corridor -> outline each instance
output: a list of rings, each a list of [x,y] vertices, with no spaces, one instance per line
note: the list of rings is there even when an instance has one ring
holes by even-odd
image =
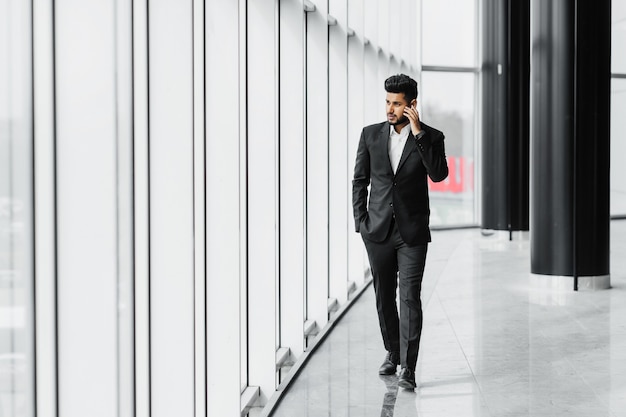
[[[369,287],[344,316],[305,366],[273,413],[274,417],[303,416],[376,416],[465,417],[478,416],[511,417],[526,416],[575,417],[626,416],[626,245],[626,221],[612,221],[611,226],[611,267],[612,289],[600,291],[540,290],[531,286],[529,275],[529,243],[527,239],[510,242],[499,236],[483,236],[477,229],[433,232],[422,295],[425,317],[417,374],[418,388],[413,392],[397,388],[397,376],[378,377],[377,370],[385,354],[376,320],[373,287]]]

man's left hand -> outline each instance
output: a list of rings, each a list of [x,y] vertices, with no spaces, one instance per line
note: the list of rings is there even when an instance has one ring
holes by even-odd
[[[419,113],[414,106],[408,107],[408,106],[404,108],[404,115],[409,119],[411,126],[411,130],[414,136],[415,136],[422,131],[419,118]]]

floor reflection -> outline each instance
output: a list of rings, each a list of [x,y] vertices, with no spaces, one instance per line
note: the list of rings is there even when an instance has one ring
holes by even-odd
[[[378,376],[384,383],[386,387],[386,392],[384,393],[381,412],[380,417],[390,417],[394,416],[394,410],[396,402],[398,390],[398,375],[388,375],[382,376]]]
[[[313,355],[272,415],[276,416],[341,417],[381,416],[408,417],[480,416],[499,417],[626,417],[626,260],[626,221],[611,224],[611,290],[538,294],[529,284],[529,241],[501,241],[491,236],[482,236],[478,230],[434,232],[423,285],[424,325],[416,376],[418,387],[414,392],[398,389],[398,375],[378,376],[378,368],[385,355],[377,322],[373,289],[366,290]]]

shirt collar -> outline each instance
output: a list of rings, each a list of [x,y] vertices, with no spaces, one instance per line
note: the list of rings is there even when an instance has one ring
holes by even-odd
[[[410,129],[411,126],[410,123],[409,123],[401,129],[400,133],[396,133],[395,128],[393,125],[390,125],[390,136],[408,136]]]

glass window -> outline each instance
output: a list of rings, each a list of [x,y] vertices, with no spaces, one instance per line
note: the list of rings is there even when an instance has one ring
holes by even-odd
[[[422,0],[422,61],[423,65],[434,66],[474,67],[476,63],[476,0]]]
[[[0,6],[0,85],[0,415],[23,417],[34,416],[33,345],[33,292],[32,169],[32,108],[31,17],[30,2],[12,1],[1,1]]]
[[[626,79],[616,79],[612,79],[611,98],[611,151],[610,204],[611,206],[610,211],[611,215],[626,215],[626,168],[621,159],[626,153],[626,119],[618,116],[626,113]]]
[[[626,169],[618,158],[626,153],[626,120],[619,116],[626,112],[626,60],[625,50],[626,46],[626,0],[613,0],[612,5],[612,53],[611,57],[612,65],[612,73],[617,76],[612,79],[611,88],[611,170],[610,185],[611,189],[610,200],[610,215],[626,215]]]
[[[445,143],[449,169],[449,177],[441,183],[430,183],[431,213],[431,226],[445,226],[471,224],[475,223],[474,206],[474,175],[476,75],[472,73],[434,72],[424,71],[418,98],[422,108],[421,116],[425,123],[444,132],[446,138]]]
[[[612,41],[612,72],[626,74],[626,49],[626,0],[612,0]]]

